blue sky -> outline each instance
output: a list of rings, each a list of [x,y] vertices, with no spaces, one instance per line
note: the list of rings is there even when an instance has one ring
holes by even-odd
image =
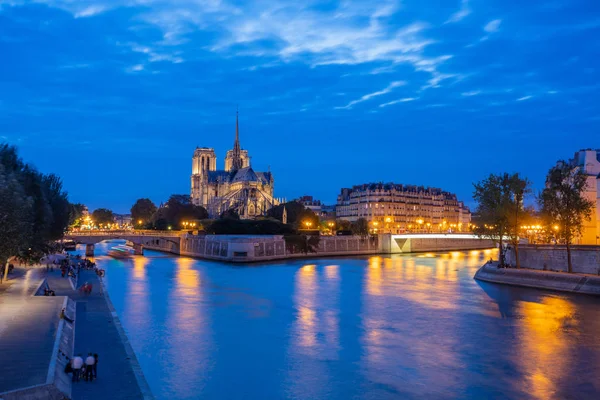
[[[473,183],[492,172],[522,172],[540,189],[546,172],[557,159],[571,157],[578,148],[600,148],[600,2],[592,0],[528,1],[504,0],[295,1],[89,0],[0,0],[0,140],[18,145],[24,158],[43,170],[61,175],[72,200],[125,213],[138,197],[149,197],[159,203],[173,193],[188,193],[192,152],[197,145],[215,147],[221,169],[225,151],[233,145],[236,105],[240,110],[241,146],[249,150],[255,170],[271,169],[275,177],[275,195],[290,199],[307,193],[332,204],[340,188],[367,182],[390,181],[439,187],[456,193],[470,204]]]

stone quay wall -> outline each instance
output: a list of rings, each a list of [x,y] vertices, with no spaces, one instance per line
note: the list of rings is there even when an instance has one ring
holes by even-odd
[[[523,268],[547,271],[564,272],[568,271],[567,251],[565,246],[543,245],[520,245],[519,252],[520,266]],[[600,275],[600,246],[571,246],[571,254],[573,273],[577,273],[595,275]],[[515,248],[509,248],[506,254],[509,265],[516,265]]]
[[[329,256],[364,255],[380,253],[378,237],[365,238],[356,236],[321,236],[317,251],[313,253],[292,252],[287,248],[283,236],[279,235],[251,236],[227,235],[207,235],[203,236],[185,235],[181,237],[180,250],[181,255],[231,262],[248,262],[276,260],[280,259]]]

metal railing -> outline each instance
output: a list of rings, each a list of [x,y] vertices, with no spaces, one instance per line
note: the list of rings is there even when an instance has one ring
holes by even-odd
[[[71,231],[66,233],[64,237],[99,236],[138,236],[173,237],[177,237],[188,233],[185,231],[180,232],[167,230],[168,231],[146,230],[90,230],[88,231]]]

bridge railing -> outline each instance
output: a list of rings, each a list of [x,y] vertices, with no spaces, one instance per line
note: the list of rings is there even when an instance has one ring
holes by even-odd
[[[172,237],[177,237],[186,234],[187,232],[168,231],[146,230],[91,230],[87,231],[70,231],[65,234],[66,237],[87,236],[152,236],[163,237],[167,236]]]

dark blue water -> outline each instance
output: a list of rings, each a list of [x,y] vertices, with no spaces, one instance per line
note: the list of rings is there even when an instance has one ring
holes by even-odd
[[[159,399],[561,399],[600,399],[600,299],[474,282],[472,278],[476,270],[491,253],[479,251],[417,256],[365,257],[295,261],[241,267],[200,260],[174,257],[149,251],[146,256],[124,261],[98,256],[99,265],[108,271],[105,280],[108,291],[155,396]]]

